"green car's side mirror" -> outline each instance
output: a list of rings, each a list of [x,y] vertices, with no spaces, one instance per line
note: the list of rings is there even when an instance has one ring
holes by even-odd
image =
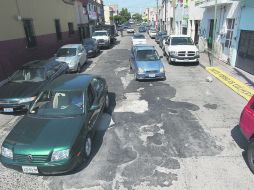
[[[92,105],[90,109],[90,111],[94,111],[99,109],[101,107],[98,105]]]

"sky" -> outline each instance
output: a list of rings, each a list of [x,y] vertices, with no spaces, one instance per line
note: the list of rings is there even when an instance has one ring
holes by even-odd
[[[123,8],[128,8],[129,12],[134,13],[140,13],[140,10],[142,14],[146,7],[152,7],[156,6],[156,0],[104,0],[104,4],[106,5],[113,4],[118,4],[119,8],[120,11],[122,7]]]

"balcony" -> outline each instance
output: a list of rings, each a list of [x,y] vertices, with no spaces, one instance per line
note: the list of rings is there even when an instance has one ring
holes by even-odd
[[[216,3],[216,0],[199,0],[195,2],[195,5],[201,8],[203,8],[214,7]],[[217,5],[219,6],[223,5],[232,4],[234,0],[217,0]]]

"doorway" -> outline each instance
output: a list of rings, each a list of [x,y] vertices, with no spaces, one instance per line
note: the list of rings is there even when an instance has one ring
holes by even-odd
[[[239,43],[237,57],[236,63],[236,67],[237,67],[249,73],[254,74],[254,31],[242,30],[241,30]]]

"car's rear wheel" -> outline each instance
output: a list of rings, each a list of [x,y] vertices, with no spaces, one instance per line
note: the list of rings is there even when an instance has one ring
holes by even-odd
[[[247,157],[248,165],[252,173],[254,174],[254,139],[253,139],[249,142],[247,150]]]
[[[83,161],[85,161],[90,158],[92,150],[92,139],[90,133],[89,133],[86,138],[85,141],[83,149]]]
[[[81,67],[80,62],[77,67],[77,73],[80,73],[81,71]]]

